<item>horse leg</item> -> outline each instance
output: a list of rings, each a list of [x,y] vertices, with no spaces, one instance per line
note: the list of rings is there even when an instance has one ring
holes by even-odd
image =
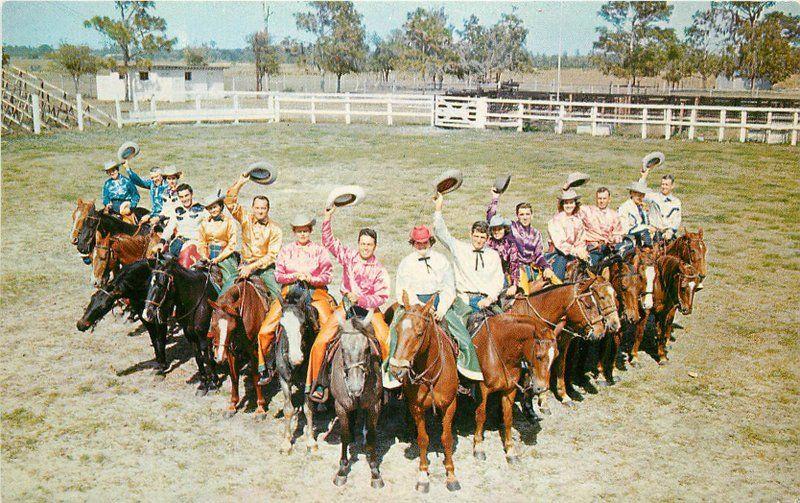
[[[380,413],[380,398],[374,403],[367,412],[367,416],[366,420],[367,424],[366,447],[367,455],[371,473],[371,484],[372,488],[377,489],[384,487],[384,483],[379,470],[379,466],[376,453],[377,425]]]
[[[480,401],[475,412],[475,419],[476,423],[474,437],[473,455],[477,460],[485,461],[486,459],[485,451],[483,445],[484,435],[484,427],[486,419],[486,411],[489,392],[488,388],[485,384],[485,381],[480,381],[479,385],[481,396]]]
[[[639,321],[635,326],[634,333],[634,339],[629,358],[630,365],[634,367],[638,366],[639,362],[638,357],[639,347],[643,339],[644,332],[646,327],[650,311],[645,311]]]
[[[156,346],[155,350],[157,359],[161,367],[160,371],[162,374],[167,370],[168,366],[166,355],[166,343],[167,329],[166,325],[156,325],[155,329],[156,335]]]
[[[671,321],[669,314],[663,315],[656,315],[656,326],[658,346],[658,364],[663,366],[667,364],[668,362],[666,347],[669,337],[668,325],[671,325],[672,319]]]
[[[305,434],[307,451],[309,452],[318,451],[318,446],[314,435],[313,412],[313,405],[307,396],[304,400],[303,405],[306,419]]]
[[[504,430],[504,446],[506,454],[506,459],[509,464],[515,464],[519,462],[519,458],[516,454],[512,437],[513,413],[514,404],[517,388],[513,387],[508,390],[504,391],[501,400],[503,416]]]
[[[445,453],[444,460],[444,464],[446,472],[446,487],[450,492],[462,489],[454,473],[453,452],[453,419],[456,411],[457,399],[455,395],[451,402],[445,409],[442,422],[442,433],[441,438]]]
[[[280,452],[288,454],[292,451],[292,422],[295,410],[292,401],[291,384],[282,378],[280,380],[281,387],[284,395],[284,404],[283,408],[285,428],[284,429],[284,442],[280,449]]]
[[[416,490],[423,493],[428,493],[430,488],[430,484],[428,471],[429,467],[429,463],[427,455],[427,451],[429,440],[425,424],[425,410],[421,405],[414,403],[409,407],[417,429],[417,441],[420,453],[418,480],[416,486]],[[408,400],[414,399],[407,395]]]
[[[597,381],[602,386],[611,385],[615,383],[613,375],[615,361],[619,345],[618,342],[621,338],[621,330],[613,334],[607,334],[603,343],[602,352],[598,362],[598,375],[603,375],[605,381]]]
[[[554,362],[554,373],[556,381],[556,386],[557,396],[564,405],[572,407],[574,403],[567,393],[565,377],[567,364],[566,360],[572,336],[563,332],[558,336],[558,355]]]
[[[204,355],[202,354],[202,350],[196,336],[191,337],[187,334],[187,338],[191,341],[198,370],[200,381],[198,388],[195,394],[197,396],[203,396],[207,394],[209,390],[208,376],[204,361]],[[185,328],[183,332],[187,332]]]
[[[230,404],[224,414],[224,418],[232,418],[236,413],[238,404],[240,399],[239,394],[239,377],[236,366],[236,361],[233,355],[228,352],[227,357],[229,367],[231,386],[231,393]]]
[[[347,482],[347,478],[349,471],[348,449],[352,439],[350,415],[347,411],[337,405],[337,413],[340,423],[340,432],[341,450],[339,466],[338,470],[333,482],[337,486],[343,485]]]
[[[255,412],[257,420],[262,420],[266,418],[266,411],[265,409],[266,401],[263,395],[263,387],[258,385],[258,382],[260,378],[258,371],[257,360],[253,358],[250,363],[251,373],[251,377],[256,394],[257,402],[257,406]]]

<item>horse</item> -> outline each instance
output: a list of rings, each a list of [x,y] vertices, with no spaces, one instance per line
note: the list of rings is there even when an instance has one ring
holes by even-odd
[[[696,233],[691,233],[684,229],[684,234],[667,246],[666,253],[680,258],[683,262],[690,263],[698,274],[699,281],[694,291],[700,291],[703,287],[702,283],[707,274],[707,248],[703,236],[702,226]]]
[[[141,316],[145,303],[148,286],[151,280],[152,261],[142,260],[124,266],[113,280],[93,294],[81,318],[77,323],[77,329],[82,332],[93,328],[113,307],[119,299],[128,299],[131,310]],[[155,355],[156,373],[163,374],[169,366],[166,358],[166,340],[167,328],[166,323],[142,320],[149,334]]]
[[[77,247],[79,253],[85,256],[91,254],[95,244],[96,234],[99,230],[102,234],[124,234],[131,235],[148,233],[150,229],[149,224],[138,226],[125,222],[119,218],[102,211],[96,210],[93,201],[87,202],[83,201],[85,209],[73,211],[73,232],[77,229],[77,235],[74,239],[74,243]],[[136,214],[146,214],[148,210],[136,208]]]
[[[284,300],[280,300],[282,307],[282,313],[277,332],[274,351],[275,365],[284,397],[283,411],[285,424],[284,441],[279,451],[289,454],[292,450],[293,420],[300,411],[294,406],[293,393],[295,386],[304,386],[310,351],[319,328],[318,314],[311,303],[311,292],[307,284],[301,282],[290,288]],[[304,397],[303,404],[306,420],[305,434],[307,451],[312,451],[318,449],[313,432],[313,405]]]
[[[261,325],[266,316],[268,308],[252,279],[241,279],[215,302],[210,299],[209,304],[213,309],[208,337],[212,342],[214,349],[214,358],[217,364],[222,364],[227,359],[231,383],[231,395],[230,404],[224,415],[228,419],[236,414],[239,402],[239,374],[245,361],[249,362],[251,375],[257,398],[256,419],[264,418],[266,414],[262,387],[257,384],[259,380],[258,369],[258,333]]]
[[[181,327],[185,336],[193,348],[200,378],[200,382],[196,395],[201,396],[207,394],[209,390],[217,388],[217,376],[212,372],[213,362],[210,354],[207,334],[209,330],[211,317],[211,307],[207,300],[217,300],[217,292],[210,280],[210,276],[207,272],[184,269],[174,257],[167,255],[157,260],[152,272],[152,278],[147,291],[145,302],[146,306],[142,315],[143,321],[166,324],[174,311],[176,321]]]
[[[511,432],[514,404],[518,387],[526,395],[529,391],[536,395],[546,392],[550,381],[550,369],[556,354],[556,338],[552,329],[539,319],[524,315],[514,314],[502,314],[485,318],[473,336],[473,340],[484,379],[478,383],[481,391],[481,397],[475,413],[476,423],[474,438],[473,454],[476,459],[485,460],[486,456],[483,446],[483,434],[488,396],[496,392],[502,393],[501,399],[504,429],[503,442],[508,464],[516,464],[519,459],[515,453]],[[526,388],[520,387],[518,383],[521,375],[524,361],[532,377]]]
[[[372,311],[363,319],[355,316],[341,323],[342,329],[339,336],[339,343],[332,360],[330,388],[337,417],[341,426],[341,453],[339,467],[334,479],[334,484],[340,486],[346,483],[351,464],[348,458],[348,449],[353,440],[353,430],[356,412],[363,409],[366,414],[365,422],[366,430],[366,451],[371,473],[371,486],[376,489],[384,487],[375,450],[378,420],[380,415],[382,398],[381,353],[371,325]]]
[[[93,283],[97,287],[107,282],[112,272],[116,271],[122,266],[147,258],[152,258],[155,254],[154,250],[160,239],[160,233],[155,232],[145,235],[139,235],[131,236],[123,234],[113,235],[109,233],[105,235],[98,232],[95,241],[95,246],[92,255]]]
[[[427,494],[430,488],[427,452],[429,439],[425,423],[425,412],[432,407],[443,413],[441,442],[444,448],[444,464],[446,472],[446,486],[449,491],[460,490],[461,486],[454,473],[452,424],[456,409],[459,378],[456,365],[456,346],[438,325],[432,313],[434,296],[424,306],[410,305],[407,291],[402,291],[402,300],[405,311],[397,321],[397,342],[396,351],[389,361],[389,369],[402,383],[406,402],[417,429],[417,440],[420,451],[419,472],[416,490]]]
[[[84,200],[81,198],[77,199],[76,207],[71,216],[72,224],[70,235],[70,242],[74,245],[78,246],[78,238],[89,214],[91,210],[94,210],[95,204],[93,200]]]
[[[677,309],[684,315],[691,314],[695,288],[699,279],[699,275],[691,264],[686,263],[671,255],[663,255],[656,260],[656,286],[653,297],[654,301],[652,310],[655,320],[658,361],[659,365],[666,365],[668,361],[666,346],[672,331],[672,325]],[[633,344],[638,349],[639,340]]]

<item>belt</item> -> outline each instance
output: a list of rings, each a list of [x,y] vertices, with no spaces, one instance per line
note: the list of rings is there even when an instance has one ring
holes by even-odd
[[[477,295],[487,297],[488,295],[482,292],[479,292],[465,291],[464,294],[475,296]]]

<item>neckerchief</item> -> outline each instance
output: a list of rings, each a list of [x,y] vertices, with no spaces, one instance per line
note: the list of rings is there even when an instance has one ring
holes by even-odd
[[[484,259],[483,255],[484,251],[483,249],[478,250],[474,248],[473,253],[475,253],[475,271],[478,271],[478,264],[480,260],[481,270],[485,267]]]

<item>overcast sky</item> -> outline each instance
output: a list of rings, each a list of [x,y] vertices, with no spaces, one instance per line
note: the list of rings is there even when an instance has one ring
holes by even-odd
[[[376,33],[383,36],[404,23],[407,13],[419,7],[434,8],[443,7],[454,27],[461,28],[465,19],[474,14],[486,25],[497,21],[502,13],[515,10],[529,30],[528,47],[532,52],[554,54],[558,52],[560,16],[564,51],[587,53],[596,37],[595,28],[603,22],[597,15],[601,2],[472,2],[369,2],[355,2],[357,10],[363,14],[368,34]],[[83,21],[95,15],[114,15],[113,2],[43,1],[11,0],[2,3],[2,43],[10,45],[32,45],[49,44],[55,46],[62,42],[102,47],[105,41],[98,32],[83,27]],[[155,12],[166,19],[168,35],[178,38],[178,47],[215,41],[219,48],[245,47],[245,36],[263,27],[263,2],[221,1],[207,2],[158,1]],[[272,14],[270,21],[271,32],[279,40],[289,35],[309,42],[312,37],[296,28],[293,14],[308,9],[305,2],[271,2]],[[674,2],[675,7],[669,25],[682,33],[696,10],[709,8],[710,2]],[[779,2],[775,8],[793,14],[800,14],[798,2]],[[559,16],[560,7],[564,13]]]

